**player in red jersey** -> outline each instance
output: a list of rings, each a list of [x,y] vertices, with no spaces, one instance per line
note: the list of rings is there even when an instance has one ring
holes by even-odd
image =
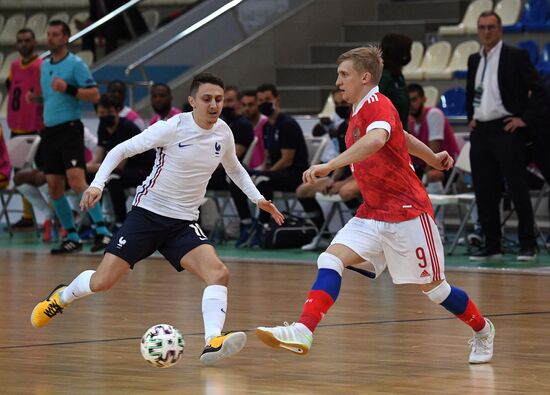
[[[364,201],[353,218],[338,232],[328,249],[319,256],[317,278],[306,300],[300,319],[291,325],[258,328],[256,333],[265,344],[300,354],[308,353],[313,340],[313,332],[322,318],[334,303],[340,291],[342,273],[345,267],[367,265],[377,278],[387,267],[395,284],[411,283],[418,284],[423,293],[436,304],[440,304],[471,327],[474,333],[471,343],[470,363],[485,363],[491,360],[493,352],[494,325],[484,318],[464,291],[447,283],[444,274],[444,251],[433,216],[432,206],[425,190],[414,171],[409,154],[418,157],[435,169],[448,170],[454,162],[446,151],[435,153],[412,135],[404,131],[398,113],[388,98],[378,92],[378,85],[383,67],[381,51],[375,47],[352,49],[338,57],[338,77],[336,83],[346,101],[354,105],[346,136],[347,150],[327,163],[310,167],[303,175],[304,182],[315,183],[318,177],[324,177],[337,168],[349,165],[361,190]]]

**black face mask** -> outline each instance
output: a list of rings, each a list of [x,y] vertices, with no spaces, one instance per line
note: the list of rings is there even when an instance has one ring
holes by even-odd
[[[167,104],[160,107],[157,107],[153,106],[154,111],[159,115],[164,115],[168,114],[171,108],[171,104]]]
[[[114,126],[116,121],[116,116],[114,115],[107,115],[99,117],[99,127],[102,128],[110,128]]]
[[[259,103],[258,108],[259,112],[264,115],[269,117],[270,116],[272,115],[275,110],[274,106],[272,102],[264,102],[260,104]]]
[[[236,114],[234,108],[228,107],[224,107],[222,108],[221,117],[226,123],[231,124],[236,118]]]
[[[339,105],[341,106],[336,106],[335,109],[336,114],[342,119],[344,120],[348,120],[351,112],[351,110],[350,106],[344,105]]]

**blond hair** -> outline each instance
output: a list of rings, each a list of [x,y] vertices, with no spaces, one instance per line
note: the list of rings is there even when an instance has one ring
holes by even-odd
[[[372,83],[376,85],[379,83],[382,73],[384,65],[382,57],[382,52],[380,48],[375,46],[369,46],[367,47],[361,47],[350,50],[340,55],[337,60],[337,64],[339,65],[343,62],[348,60],[352,61],[355,69],[360,72],[369,72],[372,77]]]

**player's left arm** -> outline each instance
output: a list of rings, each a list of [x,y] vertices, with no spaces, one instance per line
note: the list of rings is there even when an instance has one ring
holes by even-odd
[[[453,158],[445,151],[435,153],[425,144],[411,134],[404,131],[406,135],[406,139],[408,151],[410,154],[421,159],[434,169],[441,170],[448,170],[453,166],[454,162]]]
[[[375,153],[379,150],[384,147],[389,138],[389,134],[388,130],[381,128],[376,128],[370,130],[360,139],[349,148],[335,158],[324,164],[316,165],[312,166],[304,172],[303,177],[304,183],[315,183],[316,178],[326,176],[334,170],[349,165],[353,163],[362,161]]]

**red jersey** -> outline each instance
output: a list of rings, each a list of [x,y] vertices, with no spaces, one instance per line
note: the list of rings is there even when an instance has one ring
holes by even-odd
[[[7,122],[13,134],[32,132],[39,131],[44,127],[42,113],[43,109],[42,105],[31,103],[27,103],[25,96],[29,91],[33,91],[36,95],[40,95],[40,71],[42,60],[38,57],[27,65],[23,65],[20,58],[16,59],[11,65],[9,78],[10,80],[10,88],[8,94],[8,105]]]
[[[356,216],[361,218],[373,219],[386,222],[403,222],[417,217],[424,212],[434,217],[431,203],[423,185],[414,172],[408,151],[406,139],[398,112],[387,97],[378,92],[378,87],[374,87],[359,104],[357,109],[351,116],[345,139],[347,149],[372,129],[381,128],[390,131],[390,136],[384,147],[363,161],[351,164],[352,172],[362,193],[363,201],[357,212]]]

